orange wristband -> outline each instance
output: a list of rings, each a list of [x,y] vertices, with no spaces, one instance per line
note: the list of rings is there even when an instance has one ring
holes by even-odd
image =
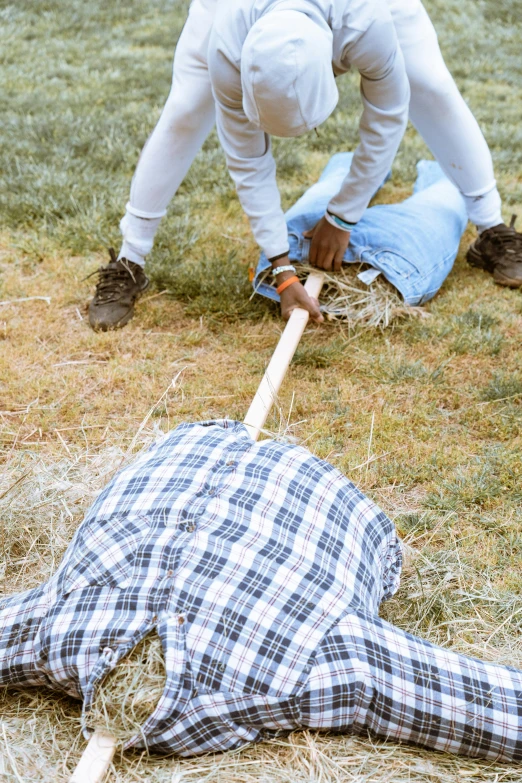
[[[282,293],[284,290],[293,284],[300,281],[296,275],[293,276],[289,278],[277,287],[276,290],[278,294]]]

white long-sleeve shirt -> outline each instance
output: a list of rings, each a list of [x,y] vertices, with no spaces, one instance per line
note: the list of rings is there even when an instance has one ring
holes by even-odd
[[[285,253],[288,249],[287,231],[276,181],[276,170],[268,135],[251,124],[243,110],[240,64],[242,48],[249,31],[259,18],[275,9],[302,11],[321,26],[327,25],[333,32],[332,66],[336,76],[354,67],[360,72],[363,109],[359,127],[360,143],[356,150],[351,169],[339,192],[330,202],[328,210],[346,222],[357,223],[373,195],[388,173],[407,124],[409,97],[409,84],[391,15],[385,0],[227,0],[219,4],[209,45],[208,63],[216,105],[217,131],[243,208],[249,219],[256,240],[269,258]]]

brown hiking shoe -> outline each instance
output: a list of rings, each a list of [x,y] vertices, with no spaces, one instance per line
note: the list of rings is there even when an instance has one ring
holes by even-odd
[[[522,234],[515,230],[516,215],[513,215],[509,226],[500,224],[484,231],[469,248],[467,255],[467,261],[472,266],[484,269],[493,274],[494,281],[500,285],[515,288],[522,287]]]
[[[109,248],[110,263],[101,267],[93,273],[98,275],[95,294],[89,305],[89,323],[95,331],[105,331],[121,328],[131,319],[134,313],[134,304],[137,299],[146,289],[150,284],[141,266],[124,258],[118,260],[114,248]]]

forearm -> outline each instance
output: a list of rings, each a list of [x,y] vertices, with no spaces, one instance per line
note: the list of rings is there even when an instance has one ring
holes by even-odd
[[[358,44],[354,59],[361,74],[361,95],[363,110],[359,126],[360,142],[355,152],[350,171],[339,192],[328,204],[329,212],[353,225],[361,218],[371,199],[383,182],[390,169],[407,125],[409,101],[409,86],[402,53],[394,38],[395,33],[386,22],[378,22],[373,25]]]
[[[269,260],[271,264],[270,276],[280,298],[280,302],[283,304],[286,298],[292,293],[288,290],[298,279],[296,273],[296,267],[291,263],[287,254],[283,254]]]
[[[248,219],[255,239],[260,248],[268,258],[288,253],[289,247],[287,226],[281,206],[279,192],[275,183],[275,165],[272,160],[272,155],[268,151],[262,160],[256,159],[254,172],[251,162],[238,161],[226,156],[229,170],[234,180],[239,200]]]
[[[256,240],[268,258],[287,252],[289,247],[286,224],[281,206],[279,192],[277,187],[275,162],[271,153],[269,137],[249,122],[242,109],[242,94],[240,73],[225,50],[219,36],[214,34],[209,49],[209,68],[216,105],[216,126],[229,171],[234,181],[241,204],[248,218]]]
[[[388,175],[403,135],[406,122],[397,122],[395,116],[387,118],[382,111],[378,111],[366,102],[360,126],[361,141],[355,152],[350,170],[339,192],[329,203],[327,208],[330,215],[336,216],[352,226],[358,222],[367,208],[369,203]]]
[[[319,323],[324,320],[317,300],[310,297],[296,275],[296,269],[290,262],[287,254],[270,259],[271,265],[271,274],[273,277],[275,286],[280,299],[281,311],[284,321],[288,319],[295,308],[303,308],[309,312],[312,321]]]

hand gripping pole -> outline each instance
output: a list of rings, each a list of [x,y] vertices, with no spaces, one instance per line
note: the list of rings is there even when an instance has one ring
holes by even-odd
[[[297,308],[292,312],[289,320],[283,332],[255,396],[245,417],[244,423],[253,439],[257,440],[279,391],[281,385],[309,319],[309,312],[301,308]],[[324,281],[324,273],[313,270],[308,277],[304,288],[311,297],[318,298]]]

